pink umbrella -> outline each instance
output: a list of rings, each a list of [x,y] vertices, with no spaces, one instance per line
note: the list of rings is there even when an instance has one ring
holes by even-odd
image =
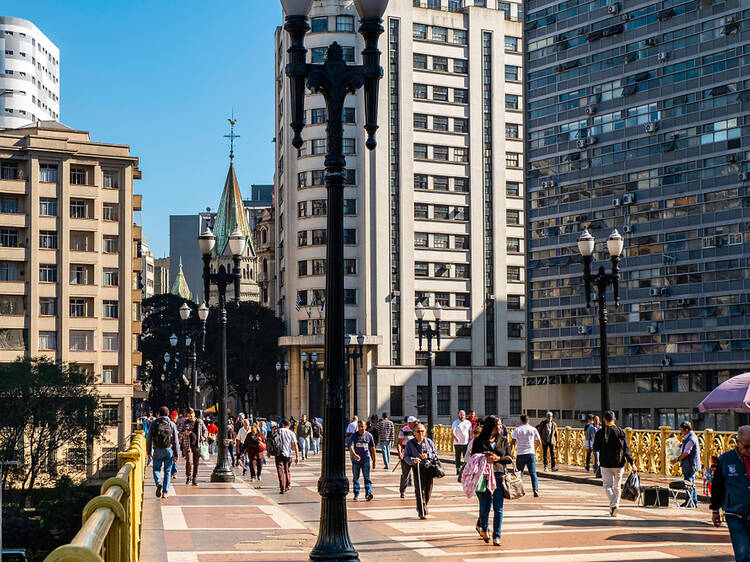
[[[722,383],[709,394],[698,406],[700,412],[723,410],[734,410],[740,412],[750,412],[750,371],[733,377]]]

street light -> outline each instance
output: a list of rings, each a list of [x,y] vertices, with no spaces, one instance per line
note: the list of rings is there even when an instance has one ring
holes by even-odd
[[[188,324],[192,311],[191,307],[186,302],[180,307],[179,312],[181,323],[181,330],[185,340],[185,350],[189,355],[191,375],[190,385],[191,387],[191,402],[192,406],[195,410],[199,410],[198,395],[197,349],[197,343],[196,338],[199,334],[199,329],[204,341],[206,328],[205,327],[208,314],[208,308],[203,304],[198,310],[198,318],[200,322],[200,328],[189,329]]]
[[[217,462],[211,476],[211,482],[233,482],[235,478],[231,465],[228,446],[230,446],[227,429],[228,412],[226,407],[227,403],[227,327],[226,292],[227,286],[234,281],[235,293],[235,301],[239,301],[239,288],[241,276],[239,264],[240,257],[244,250],[246,241],[244,235],[237,229],[229,236],[229,245],[233,259],[234,267],[231,273],[222,263],[217,272],[211,272],[210,265],[213,250],[215,246],[216,238],[208,227],[198,238],[199,246],[203,256],[204,303],[210,303],[210,285],[217,285],[219,300],[220,356],[221,371],[218,414],[220,435]]]
[[[416,306],[415,312],[418,322],[419,350],[421,351],[423,338],[427,338],[427,390],[428,394],[427,399],[427,426],[428,436],[432,439],[434,418],[433,405],[433,377],[432,370],[433,356],[432,339],[436,339],[437,350],[440,348],[440,321],[442,313],[442,307],[438,301],[433,308],[433,313],[435,320],[435,329],[433,329],[429,323],[423,321],[425,313],[425,308],[420,301]]]
[[[307,64],[304,37],[310,28],[306,19],[313,0],[281,0],[286,15],[285,28],[291,40],[286,71],[290,81],[291,127],[294,133],[292,144],[299,149],[303,143],[301,133],[304,126],[305,107],[304,98],[306,81],[311,91],[323,94],[328,114],[325,167],[325,185],[327,189],[327,249],[325,361],[326,386],[324,442],[340,443],[345,435],[344,400],[345,381],[344,370],[344,305],[342,297],[344,290],[343,198],[346,161],[342,151],[343,137],[342,113],[346,96],[364,86],[365,129],[367,133],[366,147],[371,151],[376,145],[378,84],[383,72],[380,64],[379,37],[383,32],[382,19],[388,0],[353,0],[361,19],[359,31],[366,45],[362,53],[363,65],[348,65],[344,60],[342,47],[336,42],[329,45],[324,64]],[[322,473],[318,486],[321,497],[321,517],[317,542],[310,554],[310,560],[359,560],[348,534],[346,503],[349,486],[345,470],[345,449],[341,447],[326,447],[323,452]]]
[[[282,419],[285,418],[284,412],[285,406],[285,390],[288,377],[289,363],[285,362],[283,365],[283,372],[282,369],[282,364],[278,361],[275,366],[277,374],[280,378],[281,394],[280,414]]]
[[[607,286],[611,284],[613,288],[615,307],[619,307],[619,264],[624,246],[624,240],[616,229],[612,232],[607,241],[607,246],[612,266],[611,273],[607,274],[603,265],[599,267],[598,272],[592,276],[591,271],[591,264],[595,247],[595,239],[586,228],[579,238],[577,243],[579,251],[583,258],[584,268],[583,276],[584,280],[586,305],[589,309],[591,305],[591,289],[592,285],[596,286],[599,326],[601,397],[601,408],[603,412],[610,410],[609,376],[608,369],[607,334],[606,328],[607,324],[606,291]]]
[[[358,374],[357,361],[360,369],[363,365],[363,355],[364,335],[360,333],[357,337],[357,347],[350,345],[351,337],[348,333],[345,337],[346,354],[345,356],[347,364],[347,384],[350,379],[353,389],[352,406],[347,414],[347,419],[351,419],[354,414],[358,414],[358,399],[357,376]],[[353,372],[349,378],[349,365],[352,366],[351,372]],[[347,388],[346,398],[349,399],[349,393]]]
[[[258,416],[257,403],[257,388],[261,379],[261,374],[250,374],[248,378],[250,383],[252,404],[250,410],[250,414],[254,422]]]

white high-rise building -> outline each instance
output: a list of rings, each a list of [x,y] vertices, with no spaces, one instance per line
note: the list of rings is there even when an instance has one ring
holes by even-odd
[[[0,16],[0,129],[17,128],[41,121],[59,121],[60,102],[59,97],[60,59],[59,48],[41,31],[31,22],[20,18]]]
[[[438,423],[448,423],[459,408],[514,418],[521,413],[521,378],[525,361],[524,223],[521,4],[490,0],[391,0],[384,18],[385,33],[380,38],[384,75],[380,83],[377,148],[369,154],[365,148],[363,93],[347,97],[344,113],[344,150],[347,162],[345,196],[345,294],[346,332],[363,334],[367,357],[350,392],[350,412],[361,416],[386,411],[395,417],[426,414],[427,349],[420,350],[416,330],[415,304],[422,303],[432,324],[435,303],[442,305],[440,348],[434,353],[434,401]],[[323,96],[306,92],[304,146],[299,152],[291,146],[289,81],[284,72],[290,38],[280,27],[276,33],[277,166],[276,170],[278,307],[289,332],[282,340],[290,364],[285,413],[321,412],[322,383],[301,370],[301,352],[318,352],[318,364],[324,363],[323,342],[325,289],[326,190],[323,184],[326,114]],[[315,0],[310,16],[311,31],[305,38],[309,62],[323,63],[327,46],[335,40],[343,46],[345,59],[360,64],[363,45],[353,4],[345,0]]]

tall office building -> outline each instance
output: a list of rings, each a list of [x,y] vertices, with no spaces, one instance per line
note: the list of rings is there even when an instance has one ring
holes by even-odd
[[[391,0],[384,18],[385,33],[380,38],[384,76],[380,83],[378,148],[370,154],[364,147],[364,109],[362,92],[345,100],[343,148],[347,163],[344,193],[345,291],[345,332],[363,335],[366,358],[350,386],[350,411],[363,415],[386,410],[396,417],[406,414],[426,415],[426,348],[419,350],[415,327],[417,302],[428,308],[424,319],[431,322],[435,304],[442,305],[441,339],[434,370],[436,413],[443,424],[460,408],[513,416],[520,414],[520,389],[524,360],[524,239],[521,4],[485,0]],[[291,146],[289,80],[284,74],[289,37],[280,27],[276,33],[276,192],[277,258],[279,305],[289,333],[280,342],[286,347],[290,368],[286,411],[295,414],[320,407],[321,388],[315,377],[304,377],[300,367],[301,352],[317,351],[319,365],[324,362],[323,349],[326,255],[326,191],[323,185],[326,117],[323,95],[306,92],[304,145],[299,152]],[[353,3],[340,0],[315,0],[310,16],[311,32],[307,34],[308,62],[323,63],[328,44],[338,41],[348,62],[361,63],[362,40]]]
[[[38,121],[59,120],[60,102],[59,96],[60,92],[60,54],[57,46],[31,22],[20,18],[0,16],[0,129],[21,127]]]
[[[149,298],[155,295],[155,269],[153,253],[150,251],[147,240],[144,236],[141,241],[141,246],[140,250],[143,262],[142,266],[141,281],[143,295],[143,299]]]
[[[93,458],[87,458],[85,448],[71,448],[63,460],[70,470],[81,471],[88,467],[89,475],[102,468],[118,468],[117,453],[131,433],[132,403],[141,357],[137,343],[141,328],[141,227],[134,224],[133,213],[141,209],[141,195],[133,194],[133,180],[141,178],[137,160],[126,145],[92,143],[87,132],[73,130],[56,122],[41,122],[21,128],[0,131],[0,362],[10,362],[20,356],[39,357],[74,362],[93,375],[103,403],[103,414],[107,429],[102,442],[96,444]]]
[[[163,258],[158,258],[154,260],[154,294],[157,295],[168,293],[170,292],[170,257],[165,257]]]
[[[524,384],[524,406],[533,417],[551,408],[567,423],[599,407],[599,329],[595,308],[585,309],[581,261],[575,242],[585,227],[598,239],[593,267],[608,266],[605,240],[616,227],[626,240],[621,268],[619,309],[614,308],[611,287],[606,295],[609,305],[609,359],[613,406],[625,426],[648,428],[694,420],[699,427],[727,429],[736,422],[729,413],[698,415],[696,405],[717,384],[750,366],[750,322],[745,315],[750,289],[750,268],[746,214],[750,167],[750,80],[750,13],[746,2],[664,0],[660,1],[571,3],[538,0],[526,3],[528,239],[529,362]]]

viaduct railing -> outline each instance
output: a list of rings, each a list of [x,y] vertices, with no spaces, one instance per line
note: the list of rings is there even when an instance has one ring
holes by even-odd
[[[671,438],[679,439],[679,431],[664,425],[657,430],[636,430],[625,428],[632,454],[641,472],[674,476],[682,475],[679,465],[670,465],[667,440]],[[586,451],[584,446],[585,440],[585,429],[567,427],[558,429],[557,463],[575,466],[585,466]],[[706,467],[710,466],[712,456],[718,456],[735,447],[736,432],[717,432],[710,429],[695,432],[700,444],[702,465]],[[434,428],[434,442],[439,451],[453,452],[453,437],[450,427],[437,425]],[[541,461],[541,451],[536,451],[537,461]],[[401,426],[396,426],[397,433]]]
[[[82,527],[69,544],[60,546],[45,558],[45,562],[137,562],[139,558],[144,477],[146,462],[146,442],[143,430],[137,430],[127,451],[117,453],[122,465],[116,476],[108,479],[102,484],[100,495],[89,501],[82,512]]]

